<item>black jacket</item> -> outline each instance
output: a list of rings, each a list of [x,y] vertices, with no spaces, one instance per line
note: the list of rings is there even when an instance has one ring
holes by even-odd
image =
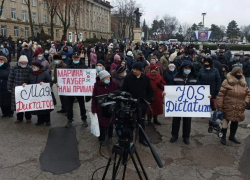
[[[243,72],[245,77],[250,77],[250,59],[245,59],[247,60],[242,61],[243,67]]]
[[[219,73],[217,69],[213,67],[211,67],[208,71],[206,68],[202,68],[199,73],[198,78],[200,85],[210,85],[210,93],[212,97],[212,99],[215,99],[218,94],[219,90],[220,90],[221,80]]]
[[[222,72],[223,74],[222,69],[222,64],[217,60],[213,60],[213,63],[214,67],[218,70],[220,77],[221,79],[222,77]]]
[[[79,64],[74,64],[73,61],[73,60],[69,62],[67,66],[67,68],[74,69],[88,69],[88,68],[85,64],[84,62],[80,61]]]
[[[164,75],[164,80],[166,83],[166,85],[173,85],[170,83],[173,83],[174,75],[177,73],[176,70],[174,71],[167,70],[165,74]]]
[[[4,63],[0,68],[0,107],[9,106],[11,106],[11,93],[9,93],[7,87],[8,77],[10,72],[10,68],[8,63]]]
[[[153,90],[150,81],[149,77],[143,74],[138,78],[132,73],[128,75],[127,75],[124,80],[121,90],[124,91],[125,91],[131,94],[133,98],[137,99],[142,98],[144,98],[149,102],[153,101]]]
[[[171,85],[199,85],[199,82],[197,78],[194,74],[194,69],[191,61],[185,60],[184,60],[181,65],[179,70],[177,74],[175,74],[172,82]],[[189,66],[191,66],[191,72],[188,76],[184,76],[182,68],[183,67],[188,65]]]
[[[224,64],[228,66],[229,66],[229,64],[230,62],[226,59],[224,55],[222,56],[218,56],[217,60],[222,64]]]
[[[28,64],[30,65],[33,59],[33,52],[31,48],[27,49],[25,49],[21,50],[20,55],[21,57],[21,55],[25,55],[28,59]]]

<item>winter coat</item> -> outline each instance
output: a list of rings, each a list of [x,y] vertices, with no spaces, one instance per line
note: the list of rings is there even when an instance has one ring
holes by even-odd
[[[127,63],[127,67],[129,70],[130,72],[132,69],[134,60],[132,56],[128,56],[127,54],[126,59]]]
[[[199,82],[197,78],[194,74],[194,69],[191,61],[183,61],[180,67],[178,72],[174,75],[173,82],[171,82],[171,85],[199,85]],[[191,72],[188,76],[184,76],[183,73],[182,67],[184,67],[185,66],[191,66]]]
[[[42,61],[41,59],[41,61],[37,59],[34,61],[32,62],[37,62],[41,63],[41,64],[46,71],[50,73],[51,71],[51,67],[48,61],[47,61],[44,57]]]
[[[150,66],[147,66],[144,71],[144,74],[146,74],[150,73]],[[162,76],[162,72],[160,68],[158,66],[157,70],[158,74]]]
[[[220,62],[217,60],[213,60],[213,64],[214,66],[218,71],[221,78],[222,78],[222,74],[223,74],[222,70],[222,66]]]
[[[91,108],[91,112],[93,113],[97,113],[98,120],[99,122],[99,126],[104,127],[108,127],[114,123],[114,120],[110,120],[110,118],[106,118],[101,116],[101,104],[97,103],[96,95],[97,96],[112,93],[116,90],[117,90],[117,86],[116,83],[111,80],[110,84],[108,85],[107,85],[100,81],[96,81],[96,83],[94,85],[93,93],[92,97]]]
[[[0,107],[9,106],[11,106],[11,94],[12,93],[8,92],[7,86],[8,78],[10,71],[10,67],[8,63],[4,63],[0,68]]]
[[[120,65],[120,61],[114,61],[111,65],[110,70],[110,74],[113,70],[117,70],[115,69]]]
[[[173,62],[175,64],[177,71],[178,71],[182,63],[182,61],[181,57],[177,56],[176,56]]]
[[[30,47],[29,49],[22,49],[20,53],[20,57],[21,55],[25,55],[28,59],[28,64],[30,65],[33,59],[33,51]]]
[[[116,71],[117,70],[113,70],[111,73],[112,80],[115,82],[119,90],[121,89],[123,84],[124,80],[125,77],[120,76]]]
[[[96,52],[97,58],[97,60],[104,60],[104,52],[102,50],[101,52],[99,51]]]
[[[17,64],[11,67],[10,73],[8,78],[7,89],[10,90],[11,90],[11,107],[12,111],[16,111],[15,94],[15,87],[18,86],[22,86],[23,83],[28,83],[29,79],[29,76],[32,70],[30,66],[29,65],[25,68],[20,67],[17,62]]]
[[[245,117],[244,113],[246,105],[250,102],[250,92],[247,86],[244,75],[240,80],[239,80],[229,73],[227,74],[227,79],[223,81],[221,88],[217,97],[217,109],[223,111],[223,118],[230,121],[235,121],[237,122],[242,121],[246,118]]]
[[[138,78],[132,73],[128,75],[127,75],[124,80],[123,85],[121,89],[123,91],[125,91],[131,94],[133,98],[137,99],[142,98],[146,99],[149,103],[150,102],[153,100],[153,92],[152,85],[151,85],[149,77],[144,74],[140,74],[142,75]]]
[[[173,62],[174,60],[177,56],[178,51],[176,49],[175,52],[171,54],[169,58],[169,62]]]
[[[218,93],[220,89],[221,81],[219,73],[217,69],[213,67],[211,67],[208,71],[206,68],[202,68],[199,73],[198,78],[200,85],[210,85],[210,93],[212,97],[212,99],[215,99],[218,94]]]
[[[173,81],[174,75],[177,73],[176,70],[174,71],[167,70],[165,74],[164,75],[164,81],[165,81],[167,85],[173,85],[171,84]]]
[[[163,99],[162,94],[164,90],[164,85],[166,85],[166,83],[160,75],[158,73],[155,77],[150,74],[152,73],[148,73],[147,75],[150,79],[150,81],[152,88],[154,92],[154,96],[153,100],[150,105],[153,111],[153,114],[154,116],[163,114]],[[147,114],[150,115],[151,115],[150,109],[148,108],[147,110]],[[161,86],[162,87],[157,87],[160,86],[156,84],[160,84]]]
[[[91,48],[90,59],[91,65],[96,65],[97,61],[97,54],[96,56],[94,48]]]
[[[49,83],[50,83],[51,87],[52,85],[52,81],[51,77],[47,71],[44,68],[40,71],[43,71],[39,74],[35,75],[31,72],[30,71],[29,78],[27,84],[40,84],[40,82]],[[31,111],[31,114],[34,115],[41,115],[48,114],[52,111],[54,110],[51,109],[46,109],[48,110],[43,110]]]
[[[234,67],[238,67],[242,68],[243,71],[243,64],[239,59],[238,61],[233,58],[231,58],[229,68],[230,72]]]
[[[64,68],[68,67],[67,66],[62,60],[61,63],[57,65],[55,65],[54,70],[54,76],[53,83],[55,83],[56,85],[57,81],[57,69]]]
[[[167,56],[162,56],[160,59],[160,61],[163,67],[163,72],[165,72],[168,68],[169,61],[168,60],[166,57]]]
[[[218,56],[217,60],[222,64],[224,64],[228,66],[229,68],[230,63],[225,57],[223,54],[222,56]]]
[[[245,58],[243,62],[242,60],[243,66],[243,72],[245,77],[250,77],[250,59],[246,59],[245,61]]]

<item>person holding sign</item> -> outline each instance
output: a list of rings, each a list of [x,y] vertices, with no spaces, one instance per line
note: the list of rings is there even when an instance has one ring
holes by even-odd
[[[99,75],[100,81],[98,81],[94,84],[94,88],[92,98],[91,111],[93,114],[97,114],[98,119],[100,128],[100,132],[99,141],[101,145],[105,145],[105,135],[108,134],[109,141],[111,141],[113,132],[113,123],[114,123],[112,119],[105,118],[101,116],[101,104],[97,104],[96,99],[95,97],[100,95],[112,93],[116,90],[118,89],[116,84],[115,82],[111,80],[110,75],[106,70],[104,70],[99,73]]]
[[[25,55],[21,55],[19,59],[18,63],[11,68],[10,73],[8,79],[7,88],[9,92],[11,92],[12,95],[11,100],[11,109],[12,111],[16,111],[15,91],[15,89],[16,86],[20,86],[24,83],[27,83],[29,79],[30,71],[31,73],[31,68],[28,64],[28,59]],[[25,113],[26,122],[29,123],[31,122],[31,116],[30,112],[24,112],[26,113],[20,112],[18,113],[17,114],[17,119],[15,122],[15,123],[19,123],[23,121],[23,117]]]
[[[199,83],[197,79],[194,75],[194,70],[192,62],[188,60],[183,60],[183,61],[178,72],[174,77],[173,82],[170,84],[175,85],[184,85],[182,86],[189,85],[199,85]],[[189,140],[191,128],[191,117],[183,117],[183,133],[182,138],[183,136],[183,142],[188,145],[190,143]],[[181,117],[173,117],[172,126],[172,136],[170,140],[171,143],[177,142],[179,134],[180,124]]]
[[[27,83],[23,83],[22,86],[25,87],[25,85],[30,84],[37,84],[50,83],[52,86],[52,81],[51,77],[46,69],[42,66],[40,62],[32,62],[32,71],[29,76]],[[38,126],[42,124],[46,123],[46,126],[50,126],[51,125],[50,120],[50,114],[51,110],[50,109],[48,110],[43,110],[31,111],[32,116],[33,115],[37,115],[37,123],[34,125]]]
[[[223,112],[223,116],[222,131],[223,135],[221,139],[221,143],[226,146],[226,137],[229,121],[231,121],[230,130],[229,140],[237,144],[240,144],[241,142],[237,140],[235,136],[238,126],[238,122],[244,121],[245,117],[244,113],[245,109],[245,108],[250,101],[250,92],[247,85],[245,78],[243,74],[243,70],[239,67],[235,67],[231,72],[227,74],[227,77],[223,82],[218,95],[217,98],[217,108],[218,110]]]
[[[13,111],[11,111],[11,94],[12,93],[8,92],[7,86],[8,78],[10,72],[10,68],[7,57],[1,56],[0,57],[0,105],[2,112],[2,117],[13,117]]]
[[[73,105],[75,98],[76,98],[79,104],[81,116],[82,122],[83,120],[83,124],[86,128],[88,126],[86,113],[84,96],[68,96],[67,99],[67,116],[68,120],[66,126],[65,124],[65,128],[68,128],[72,126],[73,118]],[[73,60],[68,64],[67,68],[74,69],[88,69],[84,62],[80,61],[80,57],[78,53],[75,53],[73,56]]]
[[[162,124],[158,121],[157,116],[163,114],[163,98],[162,98],[165,93],[164,90],[164,85],[166,85],[166,83],[163,79],[161,75],[159,75],[158,71],[158,67],[155,63],[155,65],[150,64],[150,73],[146,74],[150,79],[151,84],[154,92],[154,99],[151,103],[151,107],[153,111],[153,114],[154,124],[159,125],[161,125]],[[152,115],[150,109],[148,108],[147,110],[148,124],[151,124]]]
[[[55,54],[53,57],[55,67],[54,68],[54,74],[53,72],[54,76],[53,83],[55,83],[58,88],[57,79],[57,70],[58,68],[62,69],[67,67],[67,66],[64,62],[61,55],[59,54]],[[61,110],[57,111],[57,113],[66,113],[67,111],[67,97],[65,96],[60,95],[59,97],[61,102]]]

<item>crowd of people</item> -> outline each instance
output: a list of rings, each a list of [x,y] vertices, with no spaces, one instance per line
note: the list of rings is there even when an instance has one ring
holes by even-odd
[[[20,47],[17,48],[18,60],[14,66],[10,67],[10,60],[7,41],[1,42],[0,59],[0,106],[2,110],[2,117],[13,117],[16,106],[15,99],[15,87],[30,84],[36,84],[49,83],[52,87],[54,83],[58,88],[57,75],[57,68],[84,69],[92,68],[96,69],[97,75],[96,82],[94,87],[91,105],[91,112],[98,115],[100,130],[100,135],[99,140],[101,145],[105,145],[105,137],[107,133],[110,142],[112,139],[114,120],[102,117],[100,112],[101,106],[95,101],[95,97],[101,95],[111,93],[117,90],[125,91],[131,94],[134,99],[144,98],[151,104],[152,114],[148,107],[142,106],[142,118],[138,120],[144,130],[146,125],[161,125],[158,116],[163,114],[163,99],[166,94],[163,86],[180,85],[210,85],[211,101],[211,106],[212,110],[217,109],[224,112],[224,116],[221,143],[226,145],[226,134],[229,121],[231,121],[230,135],[228,139],[236,143],[240,143],[235,136],[239,121],[244,121],[244,111],[246,106],[250,100],[250,92],[248,88],[250,85],[250,55],[243,52],[236,53],[232,55],[229,49],[224,45],[218,46],[218,50],[213,52],[208,48],[198,51],[191,45],[185,45],[172,44],[168,46],[156,44],[149,45],[145,43],[126,46],[123,42],[106,44],[100,42],[94,45],[90,44],[86,48],[81,41],[72,45],[66,42],[56,43],[48,42],[46,46],[36,43],[29,43],[24,41],[20,41]],[[59,96],[61,103],[61,109],[57,112],[67,116],[67,123],[64,127],[68,128],[72,126],[73,118],[73,103],[78,102],[80,109],[81,120],[86,128],[88,126],[86,113],[85,102],[90,101],[91,97],[77,96]],[[181,118],[183,121],[183,131],[182,135],[184,144],[189,144],[190,133],[191,129],[191,118],[187,117],[174,117],[172,123],[172,135],[170,142],[174,143],[178,140]],[[21,123],[25,117],[27,123],[31,122],[32,115],[37,115],[37,126],[44,124],[50,127],[50,114],[51,110],[39,110],[35,111],[22,113],[18,112],[15,123]],[[139,143],[148,146],[141,131],[139,131]]]

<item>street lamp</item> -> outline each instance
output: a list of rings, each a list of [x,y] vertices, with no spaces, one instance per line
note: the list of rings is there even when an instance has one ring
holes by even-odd
[[[206,14],[207,13],[202,13],[203,19],[203,28],[204,26],[204,17]]]

